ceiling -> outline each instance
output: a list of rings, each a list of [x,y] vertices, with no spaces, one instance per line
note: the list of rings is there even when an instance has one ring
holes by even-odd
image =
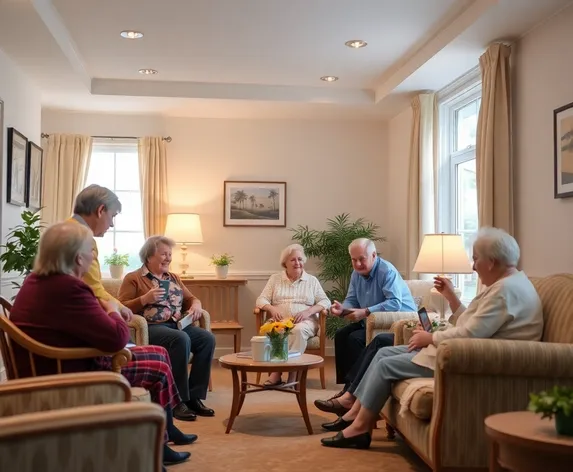
[[[0,0],[0,47],[41,88],[43,107],[82,111],[137,113],[158,113],[171,116],[239,118],[387,119],[406,107],[414,92],[427,89],[438,90],[478,64],[479,56],[493,40],[514,41],[569,4],[571,0],[158,0]],[[145,33],[141,40],[128,40],[120,37],[121,30],[136,30]],[[357,50],[346,47],[343,43],[353,39],[366,40],[368,46]],[[142,68],[154,68],[159,74],[146,76],[137,73]],[[330,83],[321,81],[320,76],[337,76],[340,80]]]

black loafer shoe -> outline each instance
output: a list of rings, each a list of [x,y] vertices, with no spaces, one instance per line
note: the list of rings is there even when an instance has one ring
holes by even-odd
[[[192,453],[186,452],[179,452],[175,451],[168,447],[169,446],[164,445],[163,450],[163,465],[172,465],[181,463],[187,461],[190,457]]]
[[[334,432],[338,432],[343,430],[345,429],[353,423],[353,421],[348,421],[344,420],[341,416],[334,421],[332,422],[325,423],[321,425],[323,429]]]
[[[322,445],[327,447],[342,448],[369,449],[371,441],[371,437],[370,433],[363,433],[359,435],[347,438],[343,436],[342,432],[338,432],[336,436],[329,438],[325,438],[321,439]]]
[[[195,421],[197,417],[195,413],[189,409],[185,403],[181,403],[174,408],[172,413],[173,417],[181,421]]]
[[[198,438],[198,436],[194,434],[181,434],[183,435],[177,437],[176,439],[170,440],[174,445],[189,445],[194,443]]]
[[[315,400],[314,405],[320,410],[329,413],[333,413],[339,415],[337,416],[342,416],[347,413],[350,409],[345,407],[341,405],[339,401],[335,399],[329,399],[327,400]]]
[[[193,399],[186,402],[187,407],[194,413],[199,416],[209,417],[213,417],[215,414],[214,410],[209,408],[204,405],[200,399]]]

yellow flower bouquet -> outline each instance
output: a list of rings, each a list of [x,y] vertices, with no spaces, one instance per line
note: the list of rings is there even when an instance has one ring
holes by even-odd
[[[295,325],[293,319],[291,318],[286,320],[276,321],[269,320],[261,326],[259,335],[265,335],[269,338],[271,350],[270,351],[270,356],[271,362],[284,362],[288,360],[288,337]]]

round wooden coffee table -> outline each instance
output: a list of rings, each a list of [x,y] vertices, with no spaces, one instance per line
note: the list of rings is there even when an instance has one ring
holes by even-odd
[[[543,419],[538,415],[532,412],[522,411],[524,412],[512,412],[492,415],[485,419],[485,430],[491,441],[490,464],[489,472],[497,472],[507,469],[514,472],[536,472],[545,470],[552,472],[570,472],[573,468],[573,437],[562,436],[557,434],[553,420]]]
[[[322,357],[309,354],[303,354],[297,357],[290,358],[285,362],[255,362],[248,358],[237,357],[237,354],[229,354],[218,358],[222,367],[231,370],[233,382],[233,397],[231,411],[226,431],[227,435],[231,430],[235,419],[239,414],[247,394],[268,391],[279,391],[296,395],[308,432],[313,434],[308,414],[306,398],[306,383],[308,370],[321,367],[325,361]],[[247,382],[247,372],[262,373],[269,373],[278,371],[286,373],[296,372],[296,377],[294,382],[275,387],[265,387],[260,384]]]

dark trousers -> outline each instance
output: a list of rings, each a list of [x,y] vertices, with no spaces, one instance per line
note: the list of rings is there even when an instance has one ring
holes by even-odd
[[[381,333],[374,337],[374,338],[371,342],[363,351],[358,360],[354,365],[348,375],[346,381],[347,381],[345,386],[348,392],[354,393],[375,356],[378,351],[384,347],[393,346],[394,344],[394,333]]]
[[[334,342],[335,346],[336,382],[339,384],[345,384],[347,376],[351,370],[354,364],[359,358],[366,345],[366,337],[365,320],[350,323],[350,324],[338,330],[335,334]]]
[[[206,399],[211,367],[215,346],[215,338],[213,334],[201,328],[191,325],[180,331],[173,320],[157,324],[148,324],[150,344],[162,346],[169,352],[174,380],[183,402],[193,399]],[[190,353],[193,353],[192,368],[188,376],[188,368]]]

